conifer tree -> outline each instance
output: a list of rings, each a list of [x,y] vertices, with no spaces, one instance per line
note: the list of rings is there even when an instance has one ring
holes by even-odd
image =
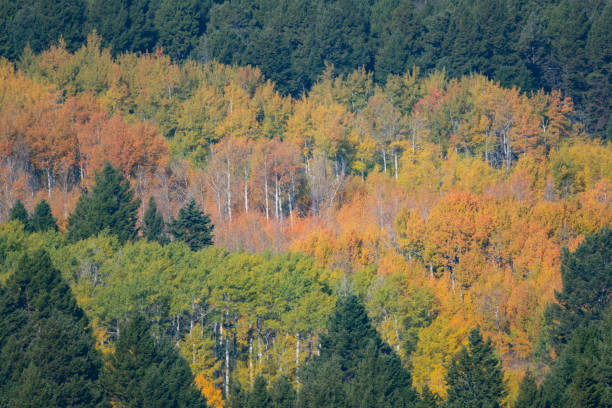
[[[552,345],[559,354],[568,342],[574,330],[580,326],[593,322],[600,321],[603,313],[612,301],[612,229],[605,228],[598,233],[586,237],[584,242],[572,253],[565,249],[562,256],[561,268],[563,287],[562,291],[554,293],[558,303],[551,305],[546,312],[546,318],[549,326]]]
[[[271,403],[271,399],[267,389],[267,383],[266,379],[262,375],[258,375],[254,381],[253,388],[248,398],[247,408],[268,408]]]
[[[41,200],[35,208],[30,220],[30,224],[32,231],[37,232],[41,232],[51,230],[57,231],[57,225],[56,223],[57,219],[53,215],[50,207],[46,200]]]
[[[143,233],[143,237],[148,241],[156,241],[163,245],[168,242],[164,232],[165,224],[162,215],[157,210],[155,200],[152,196],[149,201],[147,209],[145,212],[143,220],[143,225],[141,229]]]
[[[185,242],[194,251],[213,244],[213,237],[212,232],[214,227],[211,223],[209,216],[205,215],[193,198],[179,211],[178,217],[170,222],[168,226],[169,233],[173,235],[174,239]]]
[[[137,407],[166,407],[170,406],[191,407],[206,407],[205,399],[194,386],[194,379],[187,363],[179,354],[175,347],[168,341],[155,339],[151,336],[148,323],[142,315],[137,315],[121,330],[113,353],[110,357],[104,373],[103,382],[111,401],[122,406]]]
[[[520,385],[519,390],[519,394],[515,403],[514,408],[530,408],[535,406],[538,399],[538,388],[533,375],[531,371],[527,371]]]
[[[271,389],[269,390],[271,402],[269,406],[273,408],[291,408],[295,407],[297,397],[296,392],[288,377],[282,374],[272,385]]]
[[[448,397],[446,406],[450,408],[461,407],[476,407],[489,408],[500,407],[506,393],[501,364],[496,356],[490,339],[484,341],[479,330],[475,329],[470,333],[468,346],[463,348],[451,362],[446,379],[448,386]]]
[[[5,288],[0,289],[0,337],[0,406],[57,406],[90,407],[105,405],[98,378],[102,363],[101,357],[95,348],[93,336],[84,313],[77,304],[68,286],[61,277],[59,271],[52,266],[49,256],[43,251],[37,251],[31,256],[23,255],[15,272],[9,279]]]
[[[22,201],[18,199],[13,206],[10,211],[9,216],[9,221],[17,220],[21,222],[24,226],[24,228],[27,232],[30,228],[29,215]]]
[[[401,407],[415,406],[419,399],[411,386],[411,376],[403,367],[399,358],[380,338],[369,320],[364,307],[356,296],[352,295],[340,299],[328,325],[328,334],[322,335],[320,355],[304,368],[301,377],[303,385],[298,403],[298,407],[358,407],[362,406]]]
[[[90,237],[106,230],[117,236],[122,243],[136,237],[136,231],[137,211],[140,204],[139,200],[134,198],[134,194],[130,187],[129,182],[123,178],[119,170],[115,169],[107,162],[101,172],[95,175],[95,185],[91,193],[85,193],[80,196],[75,209],[69,217],[68,224],[68,232],[70,241],[76,241]]]

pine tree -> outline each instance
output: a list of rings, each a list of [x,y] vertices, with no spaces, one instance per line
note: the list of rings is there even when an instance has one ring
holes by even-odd
[[[247,408],[268,408],[271,403],[271,399],[267,389],[267,383],[266,379],[262,375],[258,375],[254,381],[253,388],[248,397]]]
[[[95,348],[93,336],[86,317],[76,302],[69,287],[62,279],[59,271],[52,266],[49,256],[43,251],[37,251],[32,256],[24,255],[19,262],[17,269],[7,282],[6,288],[1,288],[0,305],[0,406],[62,406],[89,407],[105,405],[98,379],[102,363],[101,356]]]
[[[148,241],[156,241],[163,245],[168,242],[164,232],[165,224],[162,215],[157,210],[155,200],[152,196],[149,201],[147,209],[145,212],[143,220],[143,225],[141,229],[143,233],[143,237]]]
[[[365,406],[398,407],[415,406],[418,397],[411,386],[411,376],[402,365],[399,358],[380,338],[369,320],[364,307],[356,296],[351,295],[340,299],[328,325],[328,334],[322,335],[320,355],[304,368],[300,376],[303,384],[298,404],[301,407],[356,407]]]
[[[95,174],[95,185],[91,193],[86,193],[80,196],[75,209],[69,217],[68,224],[68,235],[70,240],[74,242],[97,234],[104,230],[116,235],[122,243],[135,238],[137,232],[136,228],[137,212],[140,203],[139,199],[134,199],[134,194],[130,187],[129,182],[122,177],[121,173],[107,162],[101,172]]]
[[[296,392],[288,377],[282,374],[272,385],[269,391],[271,400],[269,407],[274,408],[291,408],[295,407],[296,402],[297,398]]]
[[[549,327],[551,343],[558,355],[568,342],[575,329],[590,322],[600,321],[603,313],[612,301],[612,229],[604,228],[601,232],[586,237],[585,241],[572,253],[565,249],[562,256],[561,268],[563,287],[562,291],[554,293],[558,303],[550,306],[546,312],[546,317]]]
[[[506,393],[502,369],[499,361],[496,356],[490,339],[484,342],[479,330],[475,329],[470,333],[468,346],[463,348],[456,357],[452,360],[447,373],[446,381],[448,385],[448,397],[446,406],[450,408],[459,407],[485,407],[489,408],[500,407]]]
[[[535,406],[538,400],[538,387],[532,372],[528,370],[520,384],[519,390],[519,394],[515,403],[514,408],[531,408]]]
[[[57,231],[57,225],[56,223],[57,219],[53,215],[50,207],[46,200],[41,200],[35,208],[30,220],[30,224],[32,231],[37,232],[41,232],[51,230]]]
[[[180,209],[178,217],[170,222],[168,226],[169,233],[173,235],[175,240],[182,241],[186,243],[194,251],[213,244],[213,237],[212,232],[214,227],[211,223],[209,216],[204,214],[193,198],[189,203]]]
[[[166,407],[170,406],[193,407],[205,407],[205,399],[194,386],[194,379],[187,363],[179,354],[175,347],[169,341],[153,339],[149,331],[149,326],[143,315],[137,315],[121,330],[116,344],[114,353],[110,356],[104,372],[103,382],[109,396],[114,403],[132,407]]]
[[[23,224],[26,231],[30,231],[30,226],[29,217],[28,213],[22,201],[18,199],[15,204],[11,209],[9,215],[9,221],[18,220]]]

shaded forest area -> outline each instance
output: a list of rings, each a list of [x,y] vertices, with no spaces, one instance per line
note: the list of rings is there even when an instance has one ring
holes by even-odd
[[[26,0],[18,2],[3,0],[0,5],[0,55],[17,62],[27,45],[35,52],[41,52],[62,38],[69,51],[76,51],[86,40],[87,34],[95,30],[115,55],[125,52],[153,52],[159,48],[176,61],[191,59],[204,62],[214,59],[225,64],[250,65],[259,67],[265,76],[273,81],[281,94],[297,96],[309,91],[329,64],[344,75],[362,67],[380,84],[385,83],[390,74],[401,74],[415,66],[425,73],[442,69],[450,76],[456,78],[473,72],[482,74],[506,87],[516,86],[525,91],[558,89],[575,102],[577,114],[591,134],[610,137],[612,130],[609,119],[612,106],[612,40],[609,28],[612,24],[612,4],[605,0],[574,1],[482,0],[475,1],[405,0],[264,1],[244,0],[127,0]]]

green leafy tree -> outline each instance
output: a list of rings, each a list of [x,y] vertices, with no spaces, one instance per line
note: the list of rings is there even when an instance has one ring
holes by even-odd
[[[129,321],[120,333],[116,343],[115,350],[110,356],[103,377],[103,383],[111,400],[117,405],[131,407],[206,407],[205,399],[194,386],[194,379],[187,363],[179,354],[175,346],[168,341],[154,339],[150,333],[149,326],[143,315],[137,315]]]
[[[34,232],[41,232],[51,230],[57,231],[57,225],[56,223],[57,219],[53,215],[50,207],[46,200],[41,200],[35,208],[30,220],[30,224],[31,228]]]
[[[169,233],[173,235],[174,239],[185,242],[194,251],[213,244],[213,237],[212,232],[214,227],[211,222],[209,216],[205,215],[193,198],[179,211],[178,217],[170,222],[168,226]]]
[[[24,226],[24,230],[30,230],[30,225],[29,216],[27,211],[22,201],[18,199],[13,206],[10,211],[9,216],[9,221],[17,220],[21,222]]]
[[[463,348],[456,357],[452,360],[446,376],[446,381],[448,385],[448,397],[446,406],[450,408],[459,407],[476,407],[489,408],[500,407],[506,394],[506,390],[500,362],[496,356],[490,339],[484,341],[479,330],[475,329],[470,333],[468,346]]]
[[[99,383],[99,375],[102,364],[101,356],[95,347],[94,340],[87,318],[76,302],[69,287],[61,277],[60,272],[52,266],[51,261],[46,252],[40,250],[30,256],[24,255],[14,273],[8,280],[5,288],[0,289],[0,406],[30,407],[62,406],[85,407],[104,406],[105,402]]]
[[[68,234],[71,241],[81,240],[97,234],[104,230],[108,230],[112,234],[116,235],[122,243],[135,238],[137,232],[136,225],[138,209],[140,205],[140,200],[134,198],[134,194],[130,187],[129,182],[123,178],[119,170],[115,169],[107,162],[101,172],[95,175],[95,185],[91,193],[85,193],[80,196],[75,209],[69,217],[68,224]]]
[[[149,241],[156,241],[163,245],[168,241],[164,231],[165,225],[162,215],[157,210],[155,199],[152,196],[149,201],[147,209],[145,212],[143,220],[143,225],[141,228],[144,238]]]
[[[559,354],[568,342],[574,330],[582,325],[601,320],[603,313],[612,301],[612,229],[606,228],[598,233],[586,237],[585,241],[572,253],[565,249],[562,256],[561,270],[563,285],[562,291],[554,293],[558,302],[550,306],[546,312],[546,318],[549,325],[550,338],[551,344]]]

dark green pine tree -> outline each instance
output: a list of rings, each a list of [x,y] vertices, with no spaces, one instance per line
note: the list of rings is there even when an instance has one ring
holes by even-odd
[[[18,199],[13,206],[10,211],[9,216],[10,221],[18,220],[23,224],[26,231],[30,231],[30,226],[29,217],[28,213],[22,201]]]
[[[298,407],[356,407],[367,406],[390,407],[413,407],[418,401],[418,396],[411,386],[411,376],[403,367],[399,358],[380,338],[368,318],[364,307],[356,296],[351,295],[340,299],[328,326],[328,333],[322,336],[320,354],[304,368],[300,376],[303,385],[298,401]]]
[[[452,360],[446,376],[446,381],[448,385],[448,396],[446,406],[450,408],[460,407],[491,408],[500,407],[505,396],[506,392],[501,365],[495,354],[490,338],[484,341],[479,330],[475,329],[470,333],[468,346],[463,348],[456,357]]]
[[[188,57],[197,45],[200,37],[203,33],[205,28],[205,17],[210,6],[210,1],[188,0],[160,0],[155,13],[154,23],[158,36],[158,41],[157,46],[163,48],[164,52],[175,59],[184,59]]]
[[[538,399],[538,387],[532,372],[528,370],[520,384],[519,390],[519,394],[513,408],[531,408],[536,406]]]
[[[425,385],[421,392],[421,400],[417,403],[417,408],[436,408],[441,407],[442,403],[441,399],[438,394],[431,391],[427,385]]]
[[[612,406],[612,309],[603,323],[598,324],[594,323],[587,327],[580,327],[575,330],[570,340],[542,384],[540,390],[540,398],[537,406],[558,408],[565,407],[583,407],[587,408],[608,407]]]
[[[165,225],[162,215],[157,210],[155,199],[152,196],[149,201],[147,209],[145,212],[141,229],[144,237],[147,241],[156,241],[163,245],[168,241],[164,231]]]
[[[274,408],[294,408],[296,404],[297,396],[296,392],[292,384],[287,376],[281,375],[272,385],[269,391],[271,400],[269,407]]]
[[[586,237],[585,241],[572,253],[565,249],[563,253],[561,267],[563,286],[562,292],[555,292],[557,303],[550,306],[546,312],[546,319],[549,326],[550,340],[551,344],[559,355],[571,337],[574,330],[582,325],[601,320],[603,313],[612,301],[612,229],[606,228],[598,233]]]
[[[170,222],[168,226],[168,232],[173,235],[174,239],[180,241],[187,243],[191,249],[195,251],[213,244],[213,237],[212,232],[214,227],[211,222],[209,216],[205,215],[193,198],[179,211],[178,217]]]
[[[68,224],[68,235],[70,240],[74,242],[97,234],[105,230],[117,236],[122,243],[135,238],[137,231],[136,227],[137,213],[140,201],[134,198],[134,194],[130,187],[129,182],[123,178],[119,170],[115,169],[107,162],[102,171],[95,174],[95,185],[91,193],[85,193],[80,196],[75,209],[69,217]]]
[[[62,279],[59,271],[52,266],[49,256],[42,249],[31,256],[23,255],[15,272],[8,280],[5,288],[0,289],[0,342],[0,406],[31,407],[51,407],[62,406],[83,407],[106,406],[99,383],[99,375],[102,364],[101,356],[95,347],[95,342],[87,318],[76,302],[68,285]]]
[[[267,387],[267,383],[266,379],[262,375],[258,375],[254,382],[252,391],[249,394],[247,401],[247,408],[266,408],[270,407],[271,399]]]
[[[50,230],[57,231],[57,225],[56,223],[57,219],[53,215],[50,207],[46,200],[41,200],[35,208],[30,220],[30,226],[33,232],[41,232]]]
[[[116,343],[115,350],[110,356],[103,377],[103,384],[112,402],[122,406],[135,407],[206,407],[206,400],[194,386],[194,378],[187,363],[179,354],[175,346],[168,341],[155,339],[151,336],[148,323],[142,315],[138,315],[130,320],[120,333]]]

